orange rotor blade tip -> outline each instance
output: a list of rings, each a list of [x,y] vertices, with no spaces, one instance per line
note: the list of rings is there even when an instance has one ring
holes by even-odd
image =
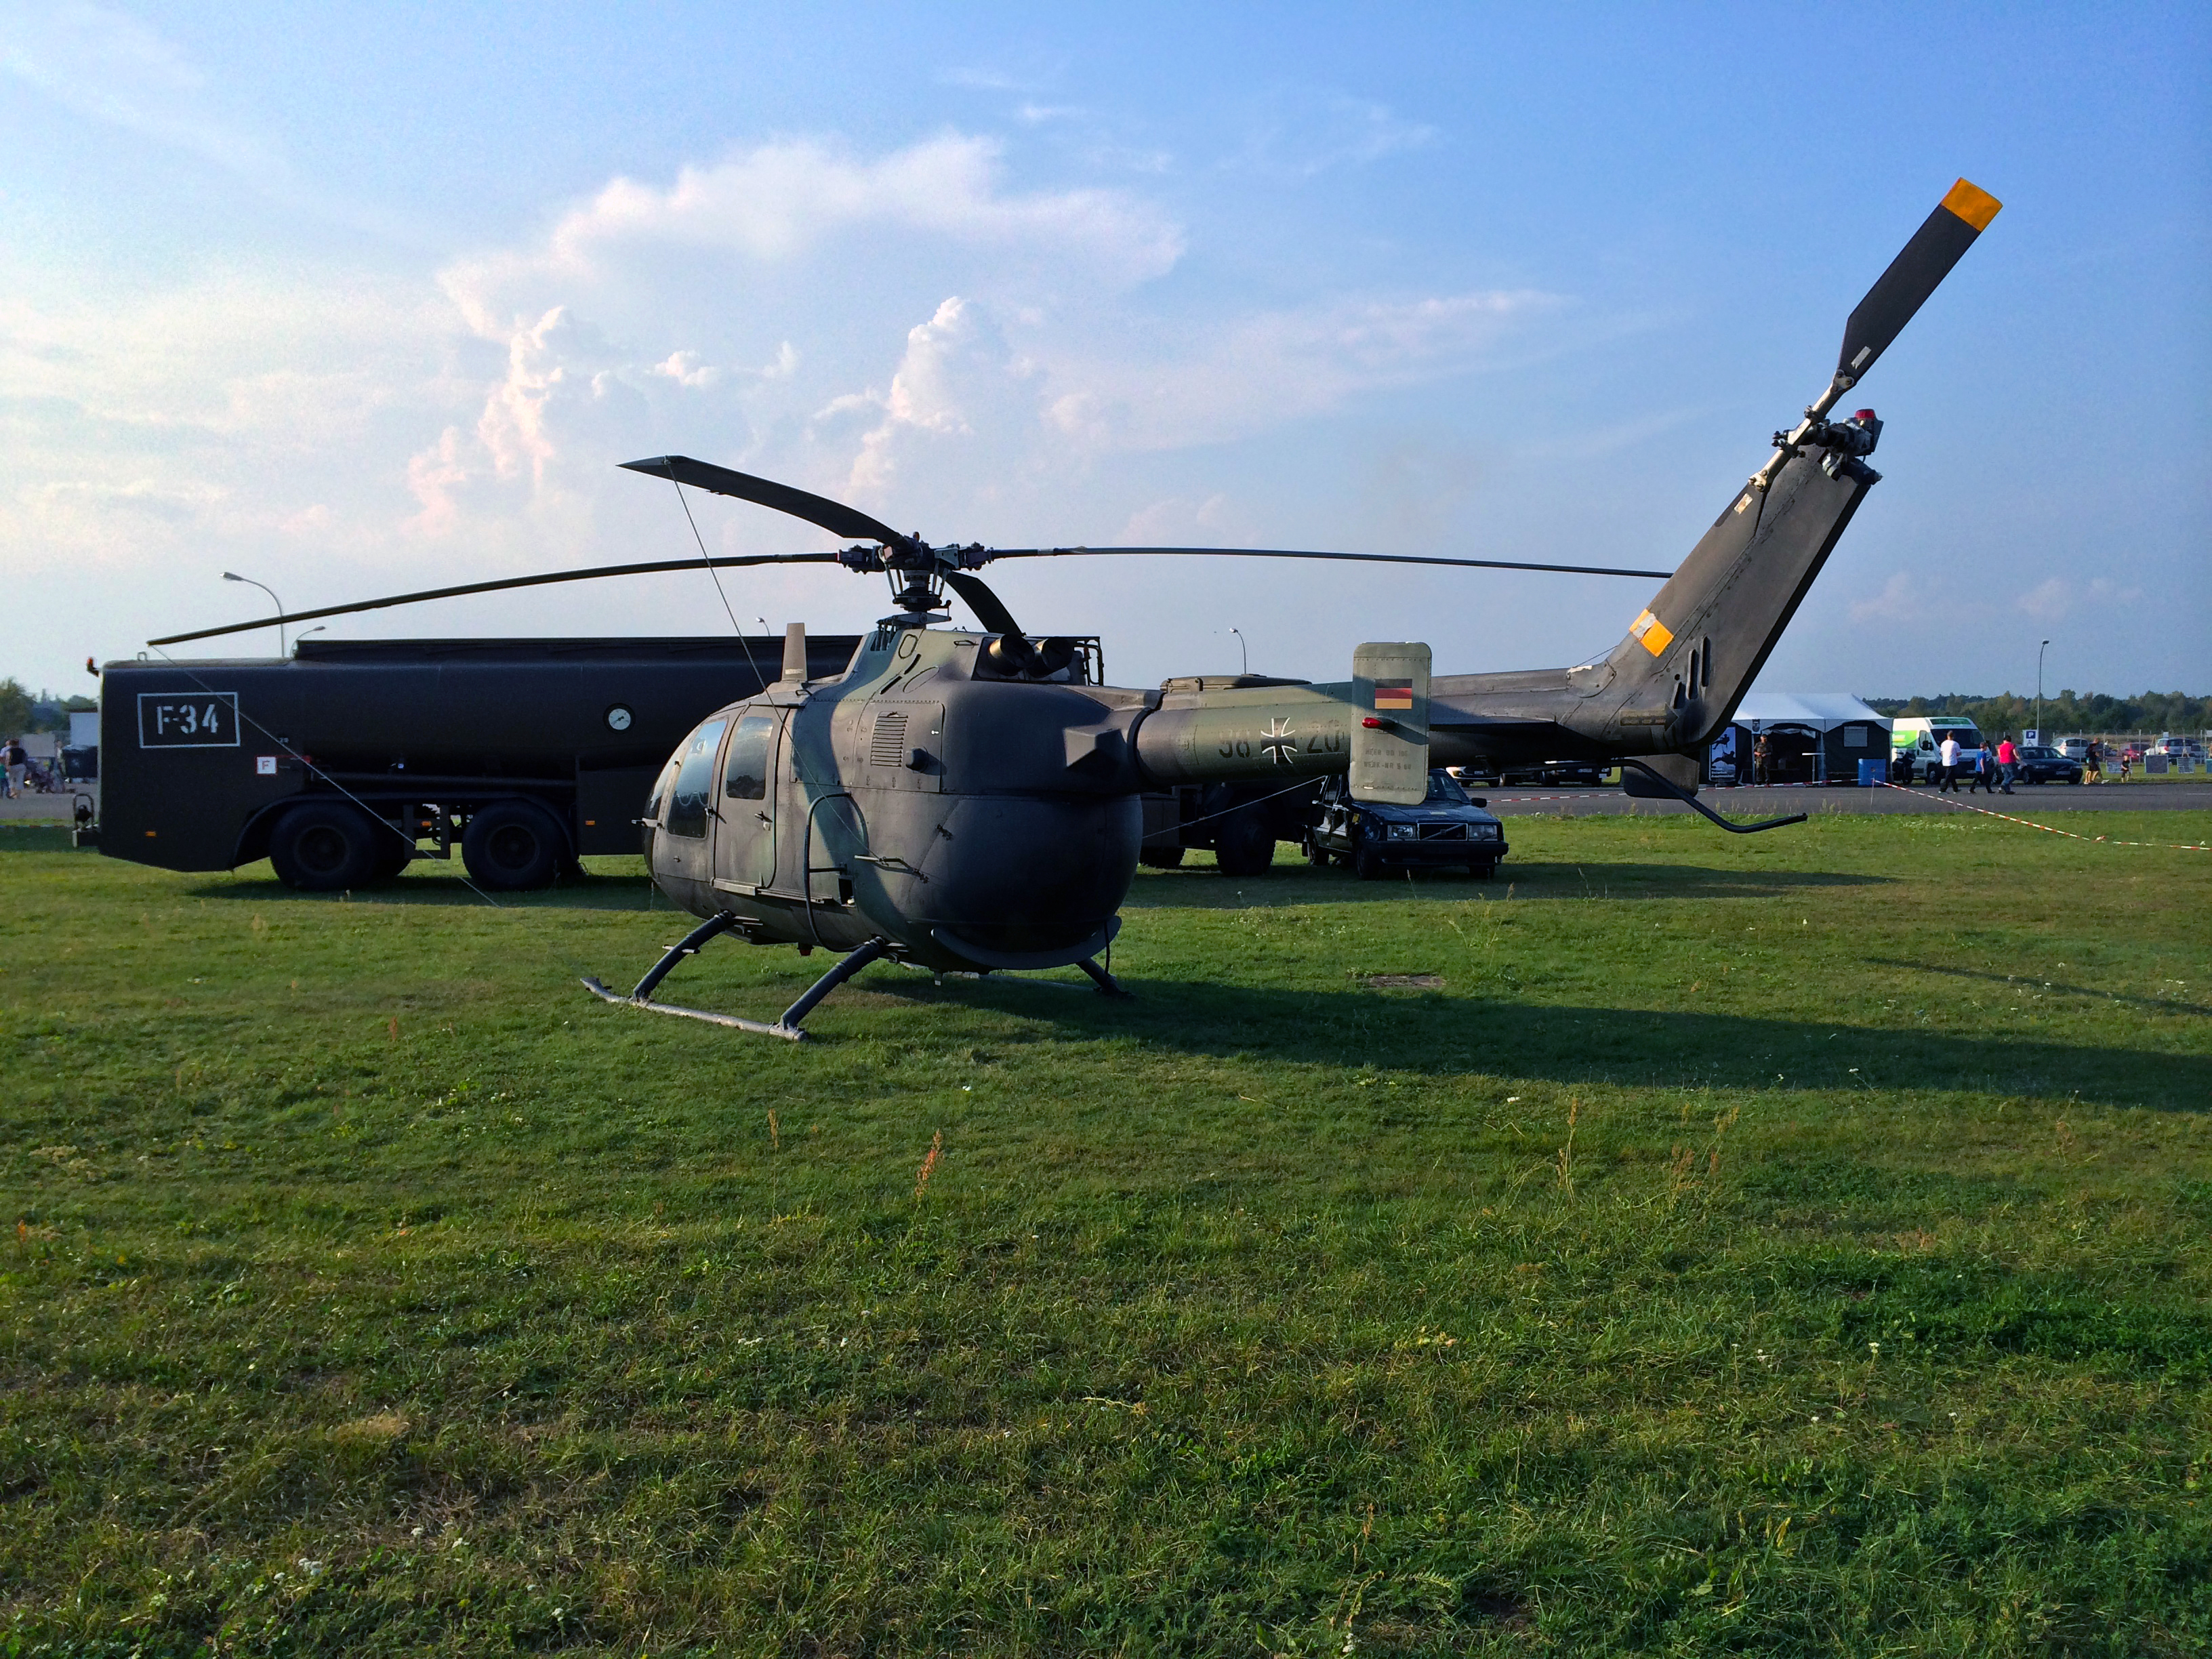
[[[2001,201],[1962,177],[1954,185],[1942,201],[1942,206],[1970,226],[1978,233],[1984,229],[2002,208]]]

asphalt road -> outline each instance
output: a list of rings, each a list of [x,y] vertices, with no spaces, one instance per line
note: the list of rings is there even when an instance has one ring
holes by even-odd
[[[1705,788],[1699,800],[1723,816],[1739,817],[1779,816],[1799,812],[1948,812],[1954,801],[2029,819],[2060,813],[2106,811],[2212,811],[2212,778],[2203,781],[2145,781],[2097,786],[2018,786],[2011,797],[1981,793],[1937,796],[1932,788],[1780,786]],[[1628,798],[1614,787],[1478,790],[1497,816],[1687,813],[1692,809],[1677,802]]]

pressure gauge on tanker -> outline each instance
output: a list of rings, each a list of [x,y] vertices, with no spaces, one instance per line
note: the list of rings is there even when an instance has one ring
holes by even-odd
[[[605,721],[610,729],[618,732],[627,731],[631,726],[634,718],[632,710],[629,707],[618,703],[610,708],[605,714]]]

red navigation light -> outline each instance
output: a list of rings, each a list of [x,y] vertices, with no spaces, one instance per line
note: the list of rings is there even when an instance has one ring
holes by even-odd
[[[1878,418],[1872,409],[1863,409],[1856,411],[1853,418],[1861,422],[1871,422]]]

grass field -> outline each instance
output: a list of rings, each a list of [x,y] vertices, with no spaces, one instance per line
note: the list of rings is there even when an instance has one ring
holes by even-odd
[[[185,878],[70,852],[58,831],[0,829],[4,1349],[0,1351],[0,1654],[868,1654],[2203,1653],[2212,1633],[2212,855],[2092,845],[1950,816],[1836,817],[1744,841],[1679,818],[1515,819],[1500,880],[1362,883],[1295,868],[1238,884],[1199,867],[1139,878],[1114,964],[1139,997],[1118,1005],[1065,983],[951,981],[880,966],[823,1007],[801,1047],[598,1005],[576,976],[628,982],[683,926],[621,860],[576,887],[492,908],[440,873],[343,902],[290,896],[255,870]],[[771,1018],[825,961],[719,944],[668,984],[672,1000]],[[2199,814],[2100,815],[2095,832],[2158,842],[2206,838]]]

